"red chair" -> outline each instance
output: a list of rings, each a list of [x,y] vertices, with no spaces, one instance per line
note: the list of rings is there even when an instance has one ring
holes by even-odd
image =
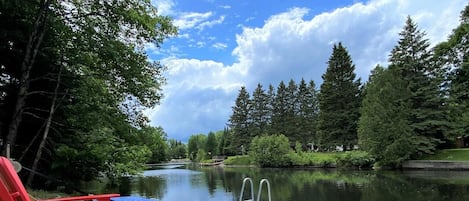
[[[4,157],[0,157],[0,201],[32,201],[29,196],[26,190],[14,168],[10,160]],[[59,198],[43,200],[37,200],[40,201],[75,201],[88,200],[105,201],[109,201],[113,197],[119,197],[119,194],[105,194],[101,195],[96,195],[82,196]]]

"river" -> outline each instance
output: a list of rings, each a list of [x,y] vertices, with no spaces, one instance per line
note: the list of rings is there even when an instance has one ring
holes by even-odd
[[[183,166],[162,166],[157,169],[145,171],[142,176],[122,179],[120,187],[108,188],[106,191],[118,191],[123,195],[131,195],[144,197],[162,201],[238,201],[243,179],[249,176],[254,182],[255,194],[257,194],[259,182],[262,178],[268,179],[271,186],[272,201],[432,201],[469,201],[469,172],[459,171],[341,171],[334,169],[270,169],[248,168],[226,168],[214,167],[202,168],[191,165]],[[260,200],[268,200],[265,186]],[[247,199],[251,195],[248,187],[243,197]]]

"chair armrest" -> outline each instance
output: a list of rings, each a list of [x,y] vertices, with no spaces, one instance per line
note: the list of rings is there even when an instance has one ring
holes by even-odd
[[[42,200],[37,200],[40,201],[74,201],[89,200],[106,201],[110,201],[110,198],[113,197],[118,197],[121,195],[117,194],[101,194],[103,195],[98,195],[80,196],[70,197],[58,198]]]

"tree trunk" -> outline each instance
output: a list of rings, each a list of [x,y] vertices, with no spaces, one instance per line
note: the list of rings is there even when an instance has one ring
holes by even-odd
[[[49,133],[49,132],[51,125],[53,116],[56,109],[57,100],[58,92],[60,86],[62,69],[59,65],[60,70],[59,71],[59,72],[56,85],[53,96],[52,101],[50,108],[49,113],[44,130],[44,132],[35,157],[33,164],[31,168],[32,170],[30,173],[26,183],[27,186],[31,186],[34,176],[35,173],[39,162],[42,156],[42,150],[44,149]]]
[[[50,2],[49,0],[43,0],[40,5],[40,6],[36,20],[34,24],[33,31],[29,37],[25,52],[24,58],[21,65],[21,76],[19,82],[19,86],[16,103],[10,123],[8,129],[8,133],[4,144],[3,151],[3,155],[6,155],[6,151],[7,145],[11,145],[11,151],[13,152],[17,135],[18,128],[22,120],[22,115],[26,97],[27,92],[29,87],[30,77],[30,73],[38,51],[43,39],[48,11]]]

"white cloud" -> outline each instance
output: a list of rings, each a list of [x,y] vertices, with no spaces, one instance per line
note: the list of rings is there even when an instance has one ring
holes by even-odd
[[[159,16],[160,15],[169,16],[174,14],[173,7],[177,4],[172,0],[152,0],[151,3],[157,8]]]
[[[366,79],[372,67],[379,63],[383,64],[387,63],[389,52],[396,44],[398,35],[404,24],[406,16],[410,15],[426,33],[433,45],[444,39],[458,23],[460,10],[468,3],[464,0],[442,1],[415,0],[411,1],[397,0],[377,0],[366,3],[358,3],[309,18],[310,10],[305,8],[293,8],[286,12],[271,16],[262,27],[243,27],[243,32],[236,35],[237,46],[232,53],[236,61],[233,65],[213,61],[182,58],[172,58],[161,61],[170,68],[167,75],[168,85],[163,89],[166,97],[152,117],[153,124],[162,125],[171,137],[187,140],[188,135],[200,132],[204,133],[216,129],[222,129],[227,121],[240,86],[245,85],[251,93],[255,86],[260,81],[264,86],[270,84],[277,85],[280,80],[299,79],[303,77],[308,80],[313,79],[319,84],[327,66],[326,62],[331,54],[332,44],[341,41],[348,49],[356,66],[357,75]],[[203,14],[195,14],[191,17],[185,18],[188,23],[185,28],[197,27],[211,17],[211,12]]]
[[[189,13],[184,13],[180,14],[178,18],[174,20],[173,24],[179,28],[181,30],[193,28],[203,22],[210,18],[213,14],[212,12],[199,13],[195,12],[187,12]]]
[[[218,19],[210,21],[206,21],[199,24],[196,28],[201,31],[207,27],[210,28],[214,26],[215,25],[217,25],[223,23],[223,22],[225,18],[225,16],[220,16]]]
[[[219,7],[221,7],[221,8],[225,9],[229,9],[232,7],[229,5],[223,5]]]
[[[212,45],[212,47],[216,48],[214,49],[218,49],[222,50],[227,48],[227,44],[221,43],[219,42]]]

